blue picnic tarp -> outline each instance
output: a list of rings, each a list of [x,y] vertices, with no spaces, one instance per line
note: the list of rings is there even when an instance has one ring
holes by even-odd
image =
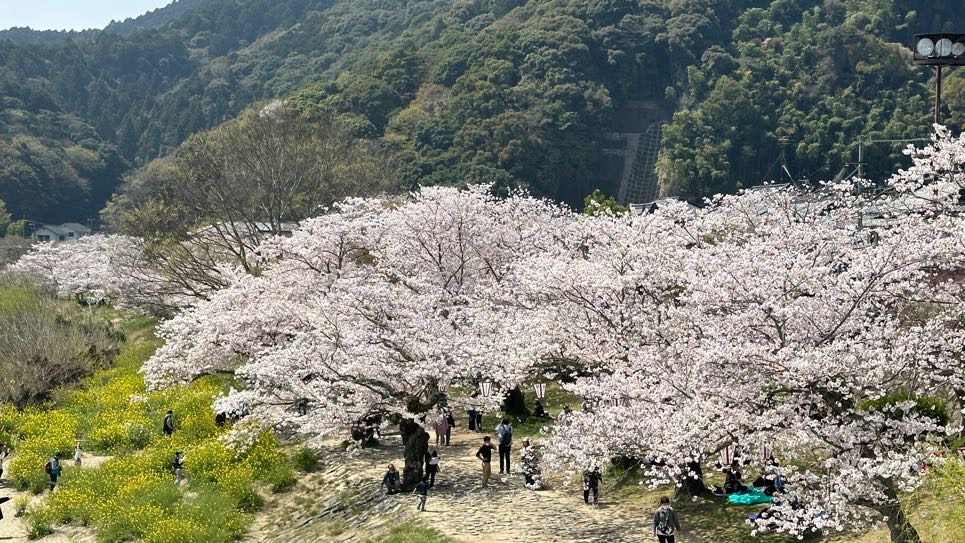
[[[761,491],[757,489],[751,489],[742,493],[730,494],[728,497],[728,502],[740,505],[749,505],[767,503],[771,503],[772,498]]]

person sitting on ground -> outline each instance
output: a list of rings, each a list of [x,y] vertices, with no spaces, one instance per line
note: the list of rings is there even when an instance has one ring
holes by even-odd
[[[756,488],[761,488],[765,495],[772,496],[783,488],[783,479],[778,472],[779,464],[772,454],[765,460],[761,474],[751,485]],[[781,489],[777,488],[779,484]]]
[[[534,417],[539,418],[548,419],[550,418],[540,400],[536,399],[534,406]]]
[[[387,494],[393,494],[401,491],[402,489],[400,474],[399,472],[393,464],[389,464],[380,486],[384,486],[386,488]]]
[[[747,490],[747,486],[742,484],[742,474],[739,460],[733,460],[726,473],[726,479],[724,487],[724,493],[729,494],[744,492]]]

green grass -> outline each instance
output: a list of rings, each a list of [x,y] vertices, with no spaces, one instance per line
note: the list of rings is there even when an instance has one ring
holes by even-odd
[[[366,543],[455,543],[451,540],[434,529],[425,527],[414,521],[409,521],[392,528],[387,535],[376,538],[369,539]]]

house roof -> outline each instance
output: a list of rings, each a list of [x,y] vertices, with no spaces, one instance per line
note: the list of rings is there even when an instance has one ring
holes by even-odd
[[[59,226],[48,225],[44,225],[33,233],[36,235],[36,233],[45,230],[50,232],[56,235],[62,235],[66,236],[70,231]]]
[[[65,229],[69,229],[79,233],[87,234],[91,232],[90,228],[79,223],[65,223],[59,226]]]

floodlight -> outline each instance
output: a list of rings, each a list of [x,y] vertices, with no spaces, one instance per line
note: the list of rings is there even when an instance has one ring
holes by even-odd
[[[934,51],[935,47],[934,43],[931,39],[927,38],[923,38],[917,42],[916,46],[916,50],[919,55],[923,57],[931,56]]]
[[[935,50],[938,56],[943,57],[950,56],[952,49],[952,41],[947,38],[941,38],[935,45]]]

